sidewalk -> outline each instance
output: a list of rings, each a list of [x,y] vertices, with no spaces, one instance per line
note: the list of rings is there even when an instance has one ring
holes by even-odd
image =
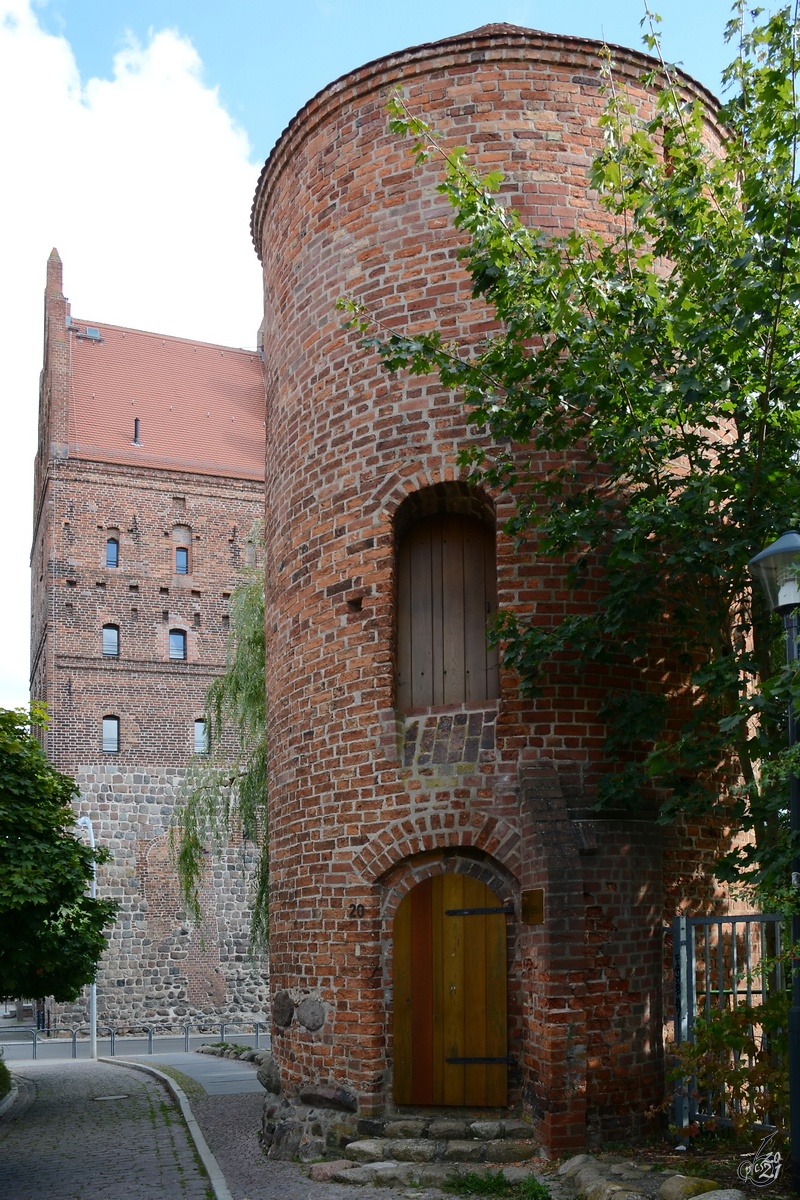
[[[29,1062],[13,1073],[21,1088],[18,1100],[0,1120],[0,1193],[4,1200],[120,1200],[201,1200],[209,1200],[208,1180],[195,1159],[194,1149],[175,1103],[158,1081],[133,1070],[91,1061]]]

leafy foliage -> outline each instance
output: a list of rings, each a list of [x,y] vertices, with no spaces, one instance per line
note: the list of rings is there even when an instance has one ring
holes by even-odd
[[[226,671],[207,688],[204,712],[210,755],[196,756],[186,777],[181,801],[175,812],[172,840],[183,897],[196,922],[200,920],[200,895],[209,841],[217,852],[235,836],[256,844],[258,860],[252,912],[251,941],[254,946],[268,942],[268,908],[269,862],[266,842],[267,824],[267,753],[265,675],[264,586],[263,568],[253,567],[232,593],[230,604],[231,627]],[[255,529],[252,540],[261,541]]]
[[[550,1200],[550,1193],[548,1188],[536,1180],[532,1175],[520,1182],[513,1182],[506,1178],[502,1170],[492,1173],[489,1169],[484,1173],[473,1171],[463,1172],[457,1169],[440,1184],[441,1191],[462,1196],[500,1196],[517,1197],[521,1200]]]
[[[709,114],[663,63],[644,77],[656,102],[653,116],[644,120],[615,78],[611,53],[605,53],[604,145],[589,179],[609,220],[608,233],[575,229],[562,237],[531,227],[500,197],[501,174],[479,175],[461,148],[447,149],[398,94],[389,105],[391,131],[411,138],[417,163],[439,158],[445,169],[439,191],[451,202],[474,297],[486,304],[494,330],[479,343],[448,344],[438,329],[410,334],[383,326],[353,297],[338,302],[388,371],[432,374],[461,397],[475,437],[460,457],[475,483],[513,494],[517,510],[506,531],[535,548],[538,558],[567,564],[572,601],[566,616],[546,626],[520,612],[502,612],[493,632],[527,694],[536,694],[553,662],[569,660],[580,670],[595,663],[615,664],[632,680],[605,701],[606,763],[597,803],[635,806],[656,787],[666,796],[660,819],[724,809],[725,820],[755,831],[757,843],[734,852],[720,869],[730,877],[778,878],[788,857],[786,707],[800,692],[795,670],[779,666],[784,631],[748,578],[747,560],[800,518],[800,374],[800,193],[797,176],[796,14],[787,6],[751,29],[744,4],[738,4],[726,33],[739,50],[725,77],[731,95],[715,118],[723,149],[709,145]],[[656,33],[644,40],[658,51]]]
[[[785,990],[775,990],[761,1006],[739,1004],[733,1009],[714,1010],[708,1018],[697,1017],[694,1028],[694,1041],[669,1047],[677,1062],[671,1078],[678,1080],[691,1079],[701,1108],[708,1105],[711,1112],[724,1102],[725,1113],[737,1135],[756,1122],[775,1124],[780,1132],[789,1126],[788,1034],[789,996]],[[707,1131],[713,1130],[714,1122],[703,1122]]]
[[[3,1099],[11,1089],[13,1082],[10,1071],[2,1055],[2,1050],[0,1050],[0,1099]]]
[[[0,709],[0,996],[38,999],[52,995],[57,1001],[74,1000],[82,987],[94,979],[97,963],[106,946],[102,930],[112,920],[118,906],[112,901],[93,899],[84,894],[92,878],[93,864],[107,861],[107,851],[93,850],[73,832],[74,818],[71,801],[79,795],[74,780],[52,769],[31,726],[45,727],[45,710],[34,705],[29,715],[25,710]]]

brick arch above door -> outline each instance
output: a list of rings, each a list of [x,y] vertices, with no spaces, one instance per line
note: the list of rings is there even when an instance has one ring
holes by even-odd
[[[366,882],[374,883],[402,861],[428,851],[471,847],[482,851],[496,859],[514,876],[519,876],[521,865],[520,835],[518,830],[503,820],[486,812],[461,810],[446,812],[433,812],[407,820],[399,821],[378,833],[368,842],[354,859],[353,867]]]

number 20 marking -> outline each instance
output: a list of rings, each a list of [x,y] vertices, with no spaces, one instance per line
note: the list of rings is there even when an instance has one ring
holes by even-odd
[[[348,915],[351,919],[356,917],[360,918],[365,915],[365,909],[363,904],[357,904],[353,903],[349,905]]]

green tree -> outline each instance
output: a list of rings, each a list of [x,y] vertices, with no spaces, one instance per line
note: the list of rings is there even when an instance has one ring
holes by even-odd
[[[725,76],[728,98],[717,114],[723,151],[709,150],[701,102],[692,101],[666,63],[644,77],[657,102],[653,119],[644,121],[615,78],[610,52],[605,55],[604,147],[592,167],[591,183],[617,231],[603,236],[577,228],[563,237],[532,228],[500,196],[502,174],[479,175],[461,149],[449,149],[399,95],[390,103],[390,129],[413,140],[417,163],[440,158],[445,172],[439,189],[451,202],[474,297],[486,304],[495,330],[479,344],[448,344],[438,330],[413,336],[379,325],[353,296],[339,302],[387,370],[436,375],[462,398],[475,437],[460,458],[476,482],[513,493],[517,508],[507,530],[545,557],[568,563],[573,612],[547,627],[514,612],[502,613],[493,631],[528,695],[535,692],[553,661],[626,663],[633,684],[608,696],[600,715],[607,721],[606,767],[598,782],[598,804],[636,805],[655,785],[666,790],[661,819],[716,810],[756,833],[757,844],[731,856],[721,869],[756,881],[779,870],[788,857],[785,716],[787,699],[799,692],[794,673],[778,668],[784,632],[748,580],[748,559],[800,518],[800,403],[800,192],[797,168],[797,13],[788,6],[753,28],[741,3],[726,30],[738,53]],[[665,658],[684,670],[682,682],[664,690],[653,669]],[[658,52],[653,15],[645,44]]]
[[[207,848],[210,842],[216,853],[237,837],[255,844],[258,860],[252,909],[251,942],[254,947],[266,944],[268,936],[269,861],[267,843],[267,758],[265,665],[264,590],[263,566],[250,569],[232,593],[230,604],[230,631],[226,671],[207,688],[204,711],[209,754],[196,756],[188,772],[172,827],[172,841],[183,897],[195,921],[201,920],[200,897]],[[261,542],[255,530],[254,541]]]
[[[31,727],[47,724],[43,708],[33,705],[31,711],[0,709],[0,994],[9,997],[43,998],[51,995],[58,1001],[75,1000],[82,987],[94,980],[97,963],[106,946],[103,930],[113,919],[117,906],[113,901],[90,899],[85,893],[93,875],[93,864],[107,860],[107,851],[93,850],[74,833],[72,801],[80,795],[74,780],[53,769]]]

